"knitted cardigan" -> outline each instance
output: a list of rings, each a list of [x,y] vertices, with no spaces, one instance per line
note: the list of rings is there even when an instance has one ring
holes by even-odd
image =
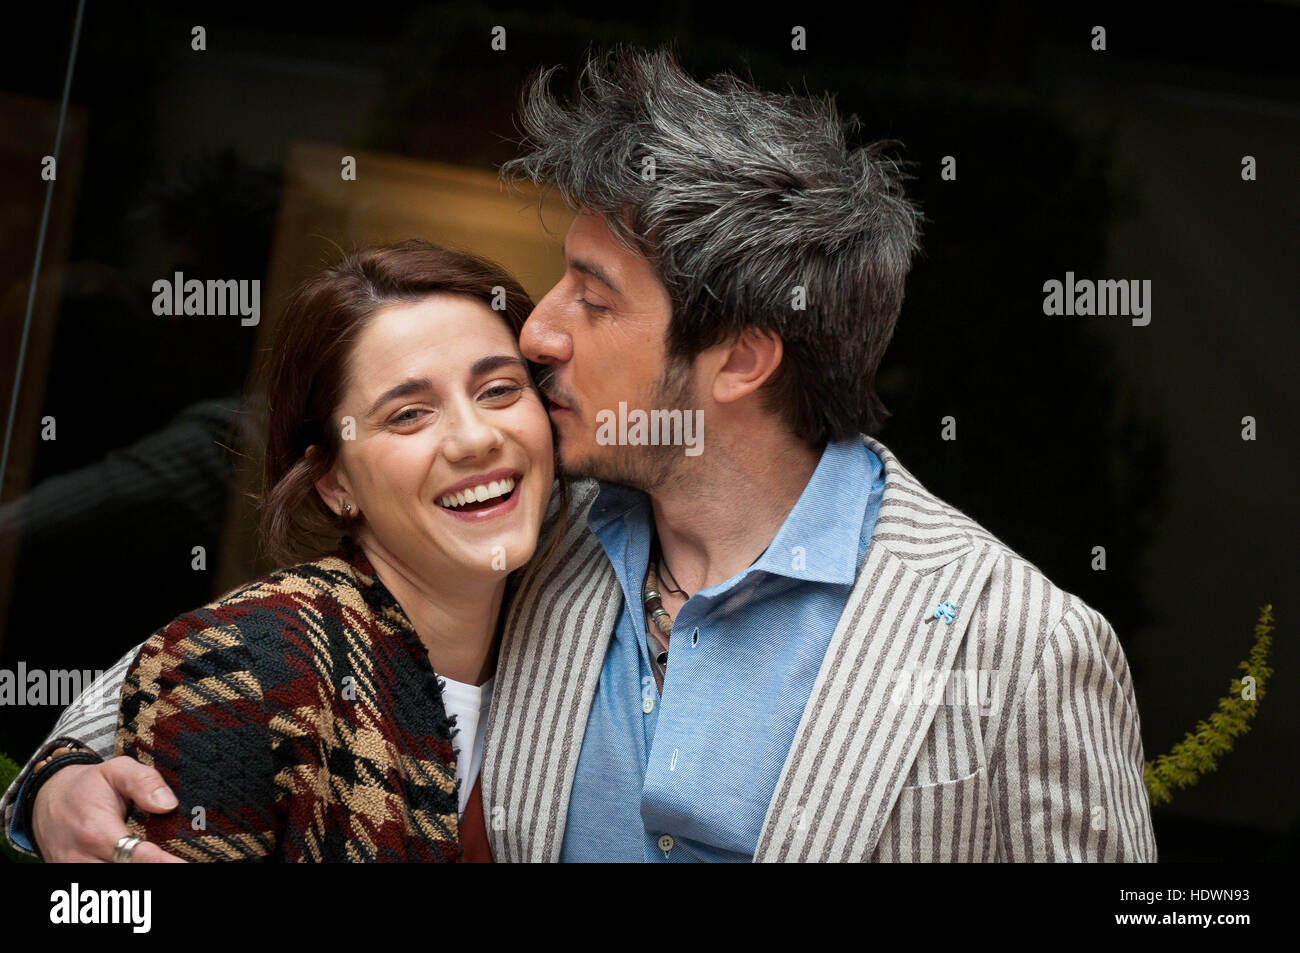
[[[131,831],[188,860],[371,861],[460,861],[453,726],[444,709],[440,683],[410,622],[359,549],[349,546],[334,555],[271,573],[171,622],[143,644],[123,685],[115,751],[156,767],[181,801],[178,810],[157,816],[135,810],[127,820]]]

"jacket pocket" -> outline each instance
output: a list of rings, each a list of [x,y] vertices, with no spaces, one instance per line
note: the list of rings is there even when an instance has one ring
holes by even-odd
[[[991,859],[992,844],[986,842],[991,823],[987,769],[982,768],[971,775],[954,780],[902,788],[878,840],[872,860],[879,862],[979,862]]]

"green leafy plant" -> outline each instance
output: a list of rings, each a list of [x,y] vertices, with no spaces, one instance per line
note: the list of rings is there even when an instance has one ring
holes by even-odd
[[[1220,757],[1230,751],[1236,738],[1248,731],[1250,720],[1256,713],[1258,701],[1263,698],[1266,683],[1273,671],[1267,664],[1271,648],[1272,608],[1270,604],[1261,607],[1255,630],[1255,642],[1247,660],[1238,664],[1244,676],[1232,679],[1229,694],[1218,701],[1218,710],[1202,721],[1168,752],[1145,764],[1145,782],[1152,806],[1168,803],[1174,790],[1190,787],[1205,773],[1215,770]]]

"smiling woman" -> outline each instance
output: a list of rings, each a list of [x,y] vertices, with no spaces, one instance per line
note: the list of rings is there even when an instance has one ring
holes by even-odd
[[[271,573],[171,622],[146,642],[132,664],[123,690],[116,750],[155,767],[177,794],[180,809],[159,816],[137,811],[128,820],[133,833],[189,860],[489,860],[477,780],[508,573],[532,558],[555,478],[553,431],[516,339],[532,303],[514,279],[491,263],[419,241],[353,252],[299,288],[279,322],[264,370],[267,442],[262,527],[267,552],[292,567]]]
[[[429,403],[441,379],[405,349],[439,349],[463,339],[465,328],[483,326],[487,351],[474,353],[467,374],[492,385],[505,364],[516,364],[505,386],[531,385],[531,366],[524,364],[516,339],[532,309],[531,299],[514,278],[490,262],[416,240],[355,251],[307,282],[294,293],[270,341],[258,391],[265,395],[267,446],[264,460],[261,535],[270,557],[284,564],[328,552],[342,536],[354,536],[367,521],[364,507],[359,518],[346,519],[315,490],[317,481],[332,469],[354,432],[363,444],[382,413],[389,433],[423,429],[422,415],[440,410]],[[373,348],[347,347],[368,334]],[[345,403],[345,387],[357,390]]]
[[[441,619],[445,599],[422,598],[423,580],[445,580],[472,571],[489,571],[476,602],[489,606],[502,572],[523,564],[536,547],[536,529],[550,494],[552,449],[548,419],[510,327],[481,300],[440,291],[417,300],[388,303],[369,316],[358,330],[343,333],[354,339],[337,404],[321,429],[342,428],[342,421],[356,422],[352,439],[340,440],[332,463],[313,451],[315,495],[330,513],[343,515],[345,528],[392,581],[399,603],[416,605],[416,629],[432,631],[464,627],[466,620]],[[451,677],[470,682],[489,670],[483,650],[471,651],[461,639],[444,660]],[[514,479],[518,486],[503,503],[455,511],[440,502],[449,495],[474,490],[476,504],[500,493],[500,480]],[[532,460],[546,463],[545,473]]]

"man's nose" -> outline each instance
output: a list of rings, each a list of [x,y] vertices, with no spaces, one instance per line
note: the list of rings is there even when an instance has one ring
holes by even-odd
[[[536,306],[522,328],[520,335],[520,348],[524,356],[535,363],[549,365],[567,362],[572,354],[572,342],[558,304],[556,289],[552,289]]]

